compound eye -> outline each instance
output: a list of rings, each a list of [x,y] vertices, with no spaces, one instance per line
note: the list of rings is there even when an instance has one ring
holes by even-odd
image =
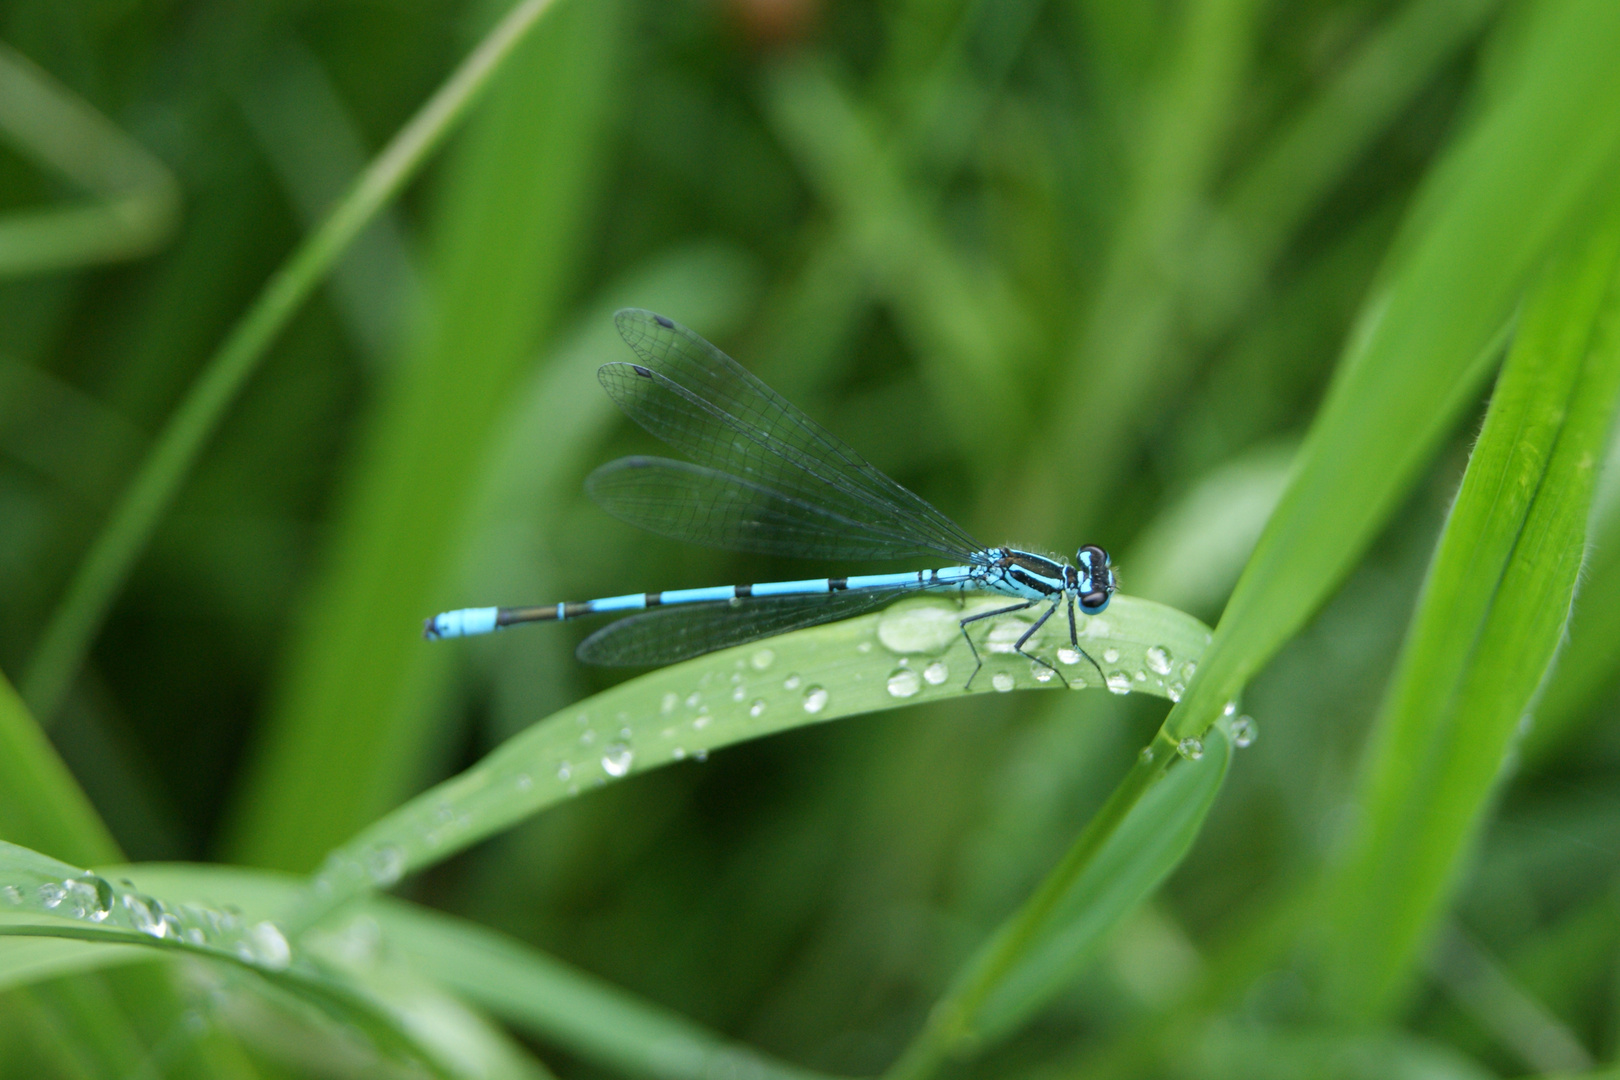
[[[1096,590],[1082,595],[1080,601],[1083,607],[1090,611],[1100,610],[1106,605],[1109,599],[1109,594],[1103,590]]]
[[[1107,554],[1101,547],[1094,545],[1083,545],[1077,554],[1077,561],[1084,563],[1095,573],[1101,570],[1103,566],[1107,564],[1108,558]]]

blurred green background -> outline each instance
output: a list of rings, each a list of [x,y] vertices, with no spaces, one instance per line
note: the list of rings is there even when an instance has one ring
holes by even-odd
[[[1092,541],[1113,551],[1125,589],[1217,621],[1417,189],[1448,146],[1521,69],[1524,38],[1546,5],[1489,0],[1049,0],[560,0],[418,180],[369,227],[279,337],[179,490],[60,703],[30,702],[130,860],[219,860],[303,872],[368,822],[533,722],[621,677],[574,664],[574,626],[430,648],[416,637],[421,618],[448,606],[538,602],[825,572],[671,545],[616,524],[580,496],[584,473],[618,453],[651,448],[596,388],[594,366],[628,357],[608,317],[624,304],[668,313],[721,347],[985,541],[1065,552]],[[505,9],[482,0],[179,3],[16,0],[0,10],[0,39],[110,122],[97,141],[64,148],[12,118],[0,165],[0,667],[26,693],[44,626],[154,439],[266,279]],[[406,895],[505,931],[780,1058],[839,1075],[878,1073],[900,1052],[955,969],[1049,868],[1164,715],[1158,701],[1019,693],[883,713],[737,747],[561,806],[407,883]],[[1593,568],[1571,640],[1597,642],[1543,698],[1556,723],[1526,745],[1419,985],[1388,1027],[1315,1035],[1310,986],[1267,941],[1345,827],[1359,756],[1479,420],[1472,413],[1339,595],[1249,688],[1244,706],[1260,723],[1186,863],[1036,1025],[970,1068],[989,1076],[1505,1075],[1579,1070],[1620,1050],[1618,726],[1607,611],[1620,597],[1602,542],[1618,512],[1612,481],[1599,487]],[[32,1014],[0,1005],[0,1053],[32,1061]],[[124,197],[122,217],[49,218]],[[561,1076],[598,1069],[539,1045]]]

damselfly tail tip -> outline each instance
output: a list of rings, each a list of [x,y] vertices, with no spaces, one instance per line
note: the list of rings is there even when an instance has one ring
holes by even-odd
[[[441,636],[437,626],[437,617],[431,617],[424,620],[422,635],[425,640],[438,640]]]

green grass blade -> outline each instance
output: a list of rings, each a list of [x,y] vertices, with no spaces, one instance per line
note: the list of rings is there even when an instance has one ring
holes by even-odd
[[[88,864],[117,861],[121,856],[117,844],[101,818],[9,682],[0,673],[0,836],[11,842],[49,852],[65,860]]]
[[[425,792],[371,826],[330,856],[317,881],[315,897],[297,925],[305,925],[360,891],[394,884],[406,873],[436,863],[552,804],[615,779],[690,758],[731,744],[814,723],[967,694],[964,686],[973,664],[957,624],[963,610],[944,598],[914,598],[881,612],[714,653],[631,680],[557,713],[511,739],[471,768]],[[1192,617],[1147,601],[1118,595],[1105,613],[1087,620],[1081,643],[1106,669],[1114,686],[1164,697],[1176,694],[1197,665],[1209,631]],[[1008,617],[993,621],[979,650],[986,660],[971,692],[981,694],[1022,687],[1062,687],[1061,681],[1006,650],[1033,621]],[[1027,647],[1039,655],[1056,653],[1068,633],[1055,617]],[[1084,659],[1059,660],[1067,678],[1096,687],[1099,676]],[[977,597],[973,604],[996,606],[995,597]]]
[[[617,5],[577,1],[561,7],[518,56],[451,165],[432,276],[433,307],[369,424],[344,507],[258,750],[233,811],[230,846],[241,861],[289,869],[309,869],[321,855],[392,805],[421,778],[425,756],[439,737],[434,720],[452,653],[425,648],[416,630],[459,569],[472,501],[489,464],[492,431],[572,289],[583,229],[602,187],[598,171],[618,54]]]
[[[281,330],[364,227],[409,181],[460,119],[485,84],[551,4],[551,0],[520,0],[370,165],[344,198],[273,276],[248,312],[240,319],[175,412],[89,550],[45,630],[23,681],[23,695],[45,724],[54,715],[111,604],[212,433]]]
[[[243,916],[231,905],[158,899],[125,882],[117,882],[16,845],[0,842],[0,938],[53,939],[140,948],[156,956],[191,956],[253,973],[275,987],[338,1015],[372,1038],[385,1051],[414,1058],[440,1077],[459,1078],[463,1073],[434,1049],[430,1034],[413,1028],[406,1015],[285,936],[265,911]],[[116,872],[146,877],[139,868],[125,867]],[[103,950],[100,957],[110,960],[117,956]]]
[[[59,173],[94,197],[92,202],[43,210],[13,211],[0,217],[0,277],[21,276],[140,257],[160,247],[173,233],[179,218],[179,187],[169,169],[80,98],[12,48],[0,43],[0,128],[22,152]]]
[[[519,1028],[615,1074],[651,1080],[717,1080],[742,1074],[764,1080],[817,1080],[824,1075],[785,1064],[715,1034],[675,1014],[636,999],[613,986],[502,935],[438,913],[393,902],[377,902],[368,908],[389,940],[413,968]]]
[[[1226,726],[1213,727],[1194,752],[1197,760],[1183,760],[1162,733],[1148,746],[1052,872],[1019,910],[1006,920],[958,975],[950,991],[933,1008],[923,1029],[885,1075],[890,1080],[915,1080],[934,1075],[949,1058],[970,1054],[1028,1019],[1080,970],[1111,931],[1138,907],[1177,865],[1194,840],[1226,774],[1232,744]]]
[[[1330,1008],[1353,1017],[1384,1014],[1399,1001],[1419,951],[1431,933],[1484,816],[1525,713],[1561,642],[1584,550],[1596,463],[1602,460],[1620,384],[1620,204],[1616,204],[1577,252],[1555,266],[1529,302],[1431,569],[1370,753],[1369,770],[1359,799],[1365,819],[1332,889],[1326,979]]]
[[[1369,305],[1332,389],[1301,451],[1298,469],[1228,605],[1200,677],[1166,722],[1172,739],[1200,733],[1259,668],[1300,628],[1361,555],[1475,394],[1519,294],[1552,243],[1599,183],[1608,183],[1620,133],[1620,68],[1611,62],[1620,46],[1620,8],[1597,1],[1547,8],[1527,45],[1516,82],[1490,107],[1430,177],[1398,246],[1397,261]]]

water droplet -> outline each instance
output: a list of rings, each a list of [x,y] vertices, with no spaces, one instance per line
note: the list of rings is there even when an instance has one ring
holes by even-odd
[[[1181,757],[1190,761],[1199,761],[1203,755],[1204,749],[1201,740],[1195,737],[1189,736],[1180,740],[1177,746],[1177,752]]]
[[[1139,760],[1144,763],[1151,763],[1155,757],[1155,751],[1153,746],[1150,744],[1143,747],[1139,754]]]
[[[48,909],[56,910],[67,898],[67,891],[61,883],[52,881],[38,886],[38,895],[40,903]]]
[[[578,741],[583,745],[589,745],[594,742],[596,734],[594,730],[590,729],[581,732]]]
[[[783,686],[785,690],[796,690],[801,684],[801,680],[799,674],[790,674],[784,679]]]
[[[367,873],[371,881],[379,887],[386,888],[398,882],[404,874],[406,863],[405,853],[399,846],[392,844],[383,844],[369,850],[364,857]]]
[[[892,652],[900,654],[937,653],[950,646],[960,634],[959,613],[935,600],[919,600],[893,605],[885,611],[878,625],[877,636],[879,643]]]
[[[1067,666],[1072,666],[1081,662],[1083,656],[1077,649],[1066,646],[1057,649],[1057,658],[1059,662]]]
[[[1185,688],[1180,682],[1172,682],[1167,685],[1166,690],[1168,698],[1174,703],[1180,701]]]
[[[1005,672],[1001,672],[994,675],[992,679],[992,686],[998,692],[1009,692],[1015,688],[1015,678],[1010,674]]]
[[[1102,655],[1104,662],[1112,664],[1118,662],[1120,658],[1120,651],[1116,648],[1110,647],[1105,649]]]
[[[1183,681],[1191,681],[1195,674],[1198,666],[1196,661],[1189,660],[1182,664],[1181,671]]]
[[[249,930],[246,939],[251,959],[261,966],[271,970],[283,970],[289,966],[291,959],[290,947],[284,935],[274,923],[262,920]]]
[[[949,668],[943,661],[936,660],[927,665],[923,672],[923,679],[931,685],[942,685],[949,677]]]
[[[699,763],[706,762],[710,753],[707,748],[700,748],[694,752],[693,759]]]
[[[1161,675],[1169,675],[1172,665],[1170,654],[1163,646],[1155,645],[1146,649],[1144,655],[1147,666],[1155,673]]]
[[[565,761],[559,764],[557,772],[557,779],[565,783],[571,779],[572,775],[571,767],[570,763]]]
[[[129,916],[132,927],[139,932],[161,939],[167,936],[169,928],[166,914],[158,901],[138,893],[130,892],[122,896],[122,902]]]
[[[1132,677],[1134,681],[1144,683],[1148,680],[1145,672],[1139,669],[1133,673]]]
[[[1016,618],[1006,618],[995,623],[991,628],[986,639],[986,647],[990,653],[1007,654],[1015,651],[1017,642],[1029,629],[1032,624],[1028,621]]]
[[[709,725],[711,721],[711,717],[705,714],[701,714],[693,719],[692,726],[694,730],[701,730]]]
[[[697,691],[693,691],[685,700],[685,704],[691,708],[696,708],[701,704],[702,700],[701,694]]]
[[[887,678],[887,689],[890,695],[897,698],[905,698],[915,695],[921,689],[922,681],[918,673],[907,668],[897,668]]]
[[[737,685],[732,692],[732,701],[741,703],[746,697],[746,685]]]
[[[601,760],[602,769],[610,775],[617,778],[625,776],[630,770],[634,756],[632,748],[626,743],[616,741],[606,747]]]
[[[763,699],[757,699],[751,703],[748,711],[751,718],[758,718],[767,710],[767,702]]]
[[[867,654],[871,652],[873,646],[870,641],[861,641],[856,647],[858,653],[863,654]]]
[[[21,892],[15,885],[7,885],[0,888],[0,898],[10,905],[20,905],[23,901],[23,897]]]
[[[670,714],[675,710],[680,701],[679,695],[671,691],[665,693],[661,699],[660,710],[663,714]]]
[[[1235,701],[1228,701],[1224,707],[1223,711],[1223,715],[1229,717],[1233,716],[1236,712],[1237,707]]]
[[[519,791],[527,791],[531,789],[533,784],[532,777],[526,773],[521,773],[514,779],[514,786]]]
[[[684,748],[678,746],[673,748],[672,753],[673,760],[679,761],[684,759],[688,755]]]
[[[769,648],[762,648],[753,653],[750,659],[750,664],[755,670],[764,671],[770,668],[775,658],[775,652]]]
[[[1246,714],[1238,717],[1231,722],[1230,729],[1233,745],[1237,748],[1242,749],[1252,745],[1257,735],[1257,726],[1251,716]]]
[[[1032,661],[1030,666],[1033,678],[1039,683],[1043,684],[1051,681],[1055,674],[1054,670],[1050,666],[1038,661]]]
[[[1120,671],[1114,671],[1107,674],[1106,681],[1107,688],[1113,693],[1122,695],[1131,693],[1131,681],[1128,675]]]
[[[819,686],[812,685],[805,690],[803,697],[803,708],[807,713],[816,714],[822,711],[827,704],[829,697],[828,692]]]

